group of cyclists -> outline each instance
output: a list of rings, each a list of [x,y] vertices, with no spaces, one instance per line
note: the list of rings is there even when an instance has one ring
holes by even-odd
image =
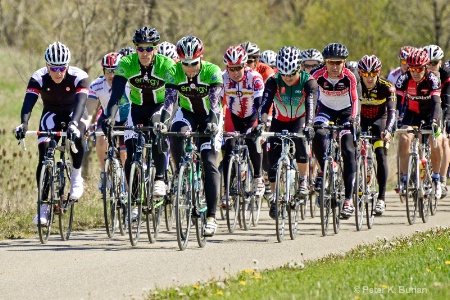
[[[59,42],[50,43],[44,54],[46,66],[33,73],[28,84],[21,113],[21,123],[14,132],[17,139],[24,139],[32,110],[40,95],[43,102],[43,110],[39,125],[39,131],[62,130],[61,121],[67,124],[66,131],[74,136],[78,152],[71,151],[72,166],[70,197],[76,200],[83,195],[83,181],[81,167],[85,146],[84,134],[92,119],[96,119],[97,131],[106,131],[114,125],[135,125],[142,124],[155,128],[149,134],[153,142],[157,144],[156,133],[195,131],[212,133],[214,138],[200,138],[199,145],[204,171],[204,192],[207,205],[205,236],[213,236],[217,230],[216,209],[222,182],[219,164],[220,150],[224,150],[222,168],[224,173],[228,170],[229,158],[236,141],[231,137],[223,137],[223,132],[237,131],[248,134],[245,140],[254,170],[253,188],[256,196],[266,195],[271,201],[269,216],[276,219],[274,193],[277,162],[281,152],[281,140],[274,136],[263,142],[262,152],[258,152],[259,140],[254,138],[264,131],[303,133],[306,139],[295,139],[295,157],[299,172],[299,195],[305,195],[309,192],[307,184],[310,141],[320,169],[324,166],[324,154],[326,146],[326,130],[320,126],[333,122],[346,128],[340,132],[345,198],[341,213],[343,219],[349,218],[354,212],[352,197],[356,171],[356,154],[355,141],[359,133],[370,128],[373,135],[380,138],[374,143],[379,189],[375,212],[380,216],[385,210],[385,194],[388,175],[387,148],[397,127],[407,129],[424,121],[434,129],[435,146],[431,147],[432,176],[438,198],[446,195],[446,176],[450,158],[448,139],[446,134],[450,129],[450,63],[443,63],[443,51],[438,45],[430,45],[423,48],[402,47],[399,53],[400,67],[392,71],[386,79],[381,76],[382,63],[376,55],[365,55],[357,62],[348,62],[349,51],[342,43],[330,43],[321,51],[314,49],[301,50],[292,46],[281,47],[278,51],[268,50],[261,52],[256,44],[248,42],[228,47],[223,56],[224,68],[204,60],[204,45],[200,38],[188,35],[182,38],[175,44],[160,41],[160,35],[155,28],[145,26],[135,31],[133,38],[134,47],[126,47],[117,52],[108,53],[100,60],[104,74],[91,82],[87,72],[70,65],[71,53],[67,46]],[[152,153],[156,171],[153,196],[163,197],[166,193],[165,173],[167,166],[167,154],[154,144]],[[121,158],[125,169],[125,178],[129,179],[132,155],[136,150],[136,133],[128,129],[119,141]],[[399,187],[399,192],[404,193],[409,152],[412,134],[399,134],[400,173],[404,176]],[[182,138],[172,137],[168,148],[175,166],[179,165],[184,152]],[[106,156],[107,141],[103,138],[97,138],[96,148],[102,175]],[[38,137],[39,161],[36,174],[38,178],[49,139],[44,137]],[[39,222],[46,223],[47,204],[42,204]],[[320,191],[323,179],[319,169],[314,190]],[[100,177],[99,190],[104,181]],[[33,223],[38,223],[37,214]],[[220,205],[225,205],[223,198]]]

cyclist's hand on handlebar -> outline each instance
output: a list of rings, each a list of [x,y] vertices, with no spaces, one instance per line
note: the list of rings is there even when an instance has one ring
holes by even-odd
[[[162,133],[164,133],[168,131],[168,129],[166,125],[164,123],[160,122],[156,122],[154,125],[154,129],[153,129],[155,134],[156,134],[158,130],[159,131]]]
[[[110,127],[114,126],[114,120],[110,118],[105,118],[107,119],[104,119],[101,126],[102,126],[102,130],[106,137],[108,130],[108,128],[112,128]]]
[[[315,133],[314,128],[310,125],[307,126],[303,129],[305,137],[306,137],[308,141],[311,141],[314,137]]]
[[[15,128],[15,136],[17,140],[20,140],[25,138],[25,135],[28,129],[28,124],[24,123]]]
[[[383,139],[386,142],[390,142],[391,138],[391,134],[388,130],[384,130],[381,134],[382,141]]]
[[[260,136],[263,131],[264,133],[265,129],[265,125],[262,123],[252,128],[251,133],[254,136]]]
[[[218,133],[219,129],[217,124],[213,122],[209,122],[209,124],[208,122],[205,130],[205,133],[209,133],[214,134]]]
[[[441,132],[441,129],[439,125],[436,120],[433,119],[432,122],[432,126],[431,124],[434,133],[434,137],[436,138],[440,136]]]
[[[77,138],[80,138],[81,134],[79,129],[78,128],[78,122],[74,121],[70,121],[68,127],[67,132],[69,135],[71,134]]]

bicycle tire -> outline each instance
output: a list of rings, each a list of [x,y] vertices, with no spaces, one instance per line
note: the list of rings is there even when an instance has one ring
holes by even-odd
[[[66,184],[66,178],[70,186],[71,182],[71,167],[70,163],[66,160],[63,170],[56,170],[60,175],[60,179],[61,189],[58,193],[59,211],[58,220],[61,239],[64,241],[68,240],[72,231],[73,224],[74,206],[74,202],[69,201],[70,199],[63,200],[64,193],[64,189]]]
[[[238,174],[238,162],[233,155],[230,158],[227,176],[226,199],[226,212],[227,226],[230,233],[232,233],[235,231],[239,215],[239,207],[240,197],[238,187],[238,181],[241,174]]]
[[[177,241],[179,248],[181,251],[185,250],[188,244],[189,239],[192,216],[191,210],[192,210],[191,200],[192,194],[192,186],[191,179],[193,175],[191,172],[190,165],[185,163],[181,167],[179,172],[175,204],[175,217],[176,223]]]
[[[302,212],[301,213],[302,205],[305,207],[304,202],[304,200],[301,205],[300,202],[294,197],[293,201],[290,201],[290,202],[287,207],[289,230],[290,237],[292,240],[296,239],[298,233],[298,229],[299,219],[301,218]]]
[[[115,233],[115,229],[117,214],[117,201],[118,197],[116,185],[117,185],[116,181],[115,166],[114,160],[109,158],[105,162],[105,171],[101,172],[102,180],[102,190],[103,208],[105,227],[108,238],[112,238]]]
[[[283,241],[286,222],[287,212],[286,205],[289,200],[289,190],[288,173],[287,166],[285,162],[279,162],[276,173],[275,195],[276,207],[275,205],[276,225],[276,231],[277,241],[281,243]]]
[[[124,170],[121,164],[120,166],[120,177],[119,175],[120,181],[120,195],[119,200],[117,206],[117,216],[119,229],[121,236],[125,236],[128,230],[127,221],[127,206],[126,204],[128,199],[128,195],[126,191],[125,176]]]
[[[242,204],[240,205],[241,219],[244,231],[248,231],[250,229],[253,219],[253,214],[255,198],[255,194],[253,190],[253,184],[254,174],[253,167],[250,160],[247,155],[246,160],[247,170],[245,170],[246,173],[244,181],[241,176],[241,184]]]
[[[429,206],[429,215],[430,213],[433,217],[436,214],[437,210],[438,203],[439,199],[436,197],[436,193],[435,191],[436,187],[432,183],[432,188],[430,198],[428,202]],[[427,162],[427,166],[429,167],[429,173],[430,175],[432,171],[432,167],[431,163]]]
[[[144,172],[142,166],[137,162],[133,162],[131,166],[129,181],[129,189],[127,205],[127,222],[129,237],[130,242],[132,246],[136,246],[139,240],[141,230],[142,220],[142,204],[144,200],[145,196],[144,177]],[[135,220],[133,220],[133,215],[132,213],[133,209],[137,209],[137,214]]]
[[[406,203],[406,199],[405,198],[406,196],[402,194],[402,187],[401,185],[402,179],[402,175],[400,171],[400,156],[397,156],[397,186],[399,190],[398,192],[400,200],[401,203],[404,204]],[[407,190],[406,189],[406,187],[403,187],[403,189]]]
[[[148,239],[150,243],[155,243],[158,235],[161,213],[160,206],[157,207],[156,204],[157,204],[156,199],[163,201],[163,200],[154,197],[153,193],[155,178],[155,168],[156,167],[152,166],[147,169],[145,177],[145,203],[144,207],[143,212],[145,219],[147,234]]]
[[[333,222],[333,230],[335,234],[338,234],[340,230],[340,226],[341,214],[343,206],[344,199],[343,197],[344,193],[343,172],[341,162],[337,162],[337,172],[333,173],[334,183],[334,190],[335,196],[332,200],[331,204],[332,208]]]
[[[372,164],[367,166],[366,171],[366,179],[369,173],[370,175],[370,179],[366,186],[368,192],[365,194],[367,195],[366,202],[366,218],[368,230],[369,229],[373,228],[373,225],[376,213],[375,214],[375,209],[378,197],[378,193],[379,189],[377,175],[376,165],[377,165],[375,157],[373,157],[373,151],[370,151],[370,156],[372,160]]]
[[[317,160],[315,158],[313,154],[312,154],[309,161],[309,169],[308,167],[309,173],[308,175],[309,191],[308,197],[310,209],[310,214],[311,218],[315,218],[317,213],[317,207],[314,196],[316,196],[315,187],[315,181],[317,176],[318,170]],[[311,153],[313,153],[312,150]]]
[[[206,236],[204,234],[206,226],[206,219],[207,207],[206,200],[200,195],[204,195],[204,179],[205,173],[202,167],[202,162],[199,165],[199,170],[197,170],[197,174],[200,173],[202,178],[198,179],[202,181],[198,183],[199,190],[193,190],[193,201],[196,205],[195,204],[196,210],[196,214],[198,214],[194,220],[196,232],[196,237],[198,245],[201,248],[205,247],[207,240]]]
[[[361,231],[363,227],[364,215],[365,206],[367,194],[367,186],[366,163],[365,158],[358,154],[356,169],[354,190],[353,194],[353,198],[355,210],[355,221],[357,231]]]
[[[418,194],[419,172],[418,159],[416,155],[409,155],[408,166],[406,186],[406,193],[405,197],[406,203],[407,218],[410,225],[412,225],[415,223],[418,206]]]
[[[429,166],[432,165],[428,162],[426,162],[425,175],[424,179],[421,179],[421,181],[423,193],[422,199],[419,199],[419,213],[423,223],[427,223],[429,217],[430,211],[430,203],[435,197],[435,189],[431,175],[432,168]],[[440,184],[439,181],[438,184]]]
[[[331,195],[333,186],[332,181],[331,169],[329,160],[325,160],[324,163],[323,174],[323,178],[322,185],[319,198],[320,214],[321,224],[322,236],[326,236],[328,233],[329,224],[331,212]]]
[[[164,209],[165,213],[165,223],[167,231],[171,231],[174,226],[175,216],[174,209],[175,193],[174,188],[176,185],[177,178],[175,175],[175,171],[176,169],[171,158],[169,158],[168,168],[166,172],[166,178],[169,185],[168,188],[168,193],[165,197]]]
[[[54,188],[52,182],[52,173],[53,169],[51,165],[44,163],[42,167],[39,179],[37,209],[38,223],[37,225],[40,242],[43,244],[46,244],[51,233],[51,227],[53,222],[54,212],[54,206],[53,202]],[[45,224],[41,224],[41,208],[40,210],[42,204],[47,204],[47,221]],[[50,201],[48,201],[48,197],[50,197]]]

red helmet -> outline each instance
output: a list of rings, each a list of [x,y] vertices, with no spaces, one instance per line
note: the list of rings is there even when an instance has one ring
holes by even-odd
[[[120,55],[119,57],[118,53],[111,52],[111,53],[106,54],[103,58],[101,62],[102,67],[105,69],[117,69],[120,59]]]
[[[198,38],[194,36],[187,36],[179,40],[176,46],[177,46],[177,53],[180,59],[185,60],[191,60],[196,59],[202,56],[204,49],[203,42]]]
[[[406,60],[408,56],[408,54],[415,48],[411,46],[403,46],[400,50],[398,56],[398,58],[402,60]]]
[[[236,65],[245,64],[247,61],[248,56],[243,47],[239,45],[240,46],[232,46],[227,49],[224,55],[223,60],[226,65]]]
[[[376,72],[380,71],[382,66],[381,62],[377,56],[373,55],[364,55],[361,59],[358,64],[358,67],[361,71],[366,72]]]
[[[406,60],[407,60],[407,64],[412,67],[417,67],[424,66],[428,64],[430,60],[428,54],[428,53],[425,49],[421,48],[414,48],[409,54]]]

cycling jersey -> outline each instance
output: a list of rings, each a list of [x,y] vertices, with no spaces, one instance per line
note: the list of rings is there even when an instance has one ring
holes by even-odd
[[[396,83],[396,82],[400,76],[401,75],[403,74],[402,71],[401,67],[398,67],[392,71],[388,74],[387,80],[393,84],[394,86]]]
[[[275,71],[268,65],[259,61],[256,65],[255,68],[256,71],[261,74],[265,84],[267,81],[267,80],[275,75]]]
[[[107,114],[107,108],[108,104],[111,94],[111,87],[104,76],[100,76],[93,81],[89,87],[89,93],[88,97],[91,99],[99,100],[102,107],[105,115]],[[130,106],[129,96],[130,94],[130,88],[128,83],[125,88],[125,92],[122,97],[119,101],[118,106],[118,112],[116,115],[115,120],[119,122],[125,121],[128,117]]]
[[[327,67],[323,66],[324,67],[311,71],[311,76],[315,78],[319,86],[319,94],[318,101],[320,101],[322,105],[333,110],[338,111],[351,107],[351,118],[356,119],[358,112],[358,94],[357,90],[358,82],[354,73],[345,66],[338,79],[334,80],[329,77]]]
[[[182,64],[179,62],[169,69],[166,76],[166,89],[170,89],[172,90],[167,92],[164,108],[165,110],[170,111],[177,98],[172,95],[173,90],[177,91],[178,101],[179,107],[183,108],[191,112],[202,115],[209,115],[210,108],[214,113],[218,114],[221,106],[220,99],[220,93],[223,85],[222,72],[218,66],[206,61],[201,61],[201,65],[200,72],[192,78],[188,78],[182,68]],[[215,87],[220,88],[218,91]],[[219,95],[215,93],[219,91]]]
[[[307,73],[303,71],[299,71],[299,80],[291,86],[287,85],[283,80],[279,72],[273,78],[269,79],[264,90],[263,101],[260,111],[260,119],[268,112],[273,103],[273,118],[283,122],[291,121],[300,118],[306,114],[306,124],[312,123],[314,116],[314,104],[317,99],[317,81]]]
[[[365,119],[378,119],[387,116],[386,129],[391,132],[393,128],[395,120],[396,104],[395,105],[396,97],[396,92],[395,88],[392,83],[383,78],[379,77],[374,87],[369,91],[365,85],[366,84],[362,84],[362,90],[361,117]]]
[[[241,118],[249,117],[255,114],[259,108],[260,102],[264,89],[263,77],[257,72],[248,67],[246,67],[244,71],[244,76],[242,80],[238,82],[235,82],[231,79],[227,70],[222,72],[224,88],[222,92],[222,103],[227,106],[228,110],[235,115]]]
[[[444,118],[448,123],[450,120],[450,61],[448,61],[439,68],[439,75],[441,83],[441,100],[442,100],[441,104],[442,110],[444,114]]]
[[[22,123],[28,123],[32,110],[40,94],[44,106],[43,110],[59,115],[69,115],[73,113],[72,120],[79,122],[84,112],[86,100],[88,92],[89,82],[89,78],[87,73],[77,67],[69,66],[62,82],[58,84],[53,81],[46,66],[34,72],[29,81],[26,92],[21,114],[21,119]]]
[[[409,112],[425,116],[431,116],[432,119],[438,120],[441,118],[440,113],[440,97],[441,93],[440,86],[440,79],[432,72],[427,72],[422,80],[418,83],[413,80],[410,72],[408,71],[399,77],[396,84],[397,104],[398,109],[401,113],[405,108],[405,114]]]
[[[121,76],[127,79],[130,87],[130,98],[131,102],[140,105],[146,104],[144,105],[163,103],[165,94],[165,76],[168,69],[174,65],[174,61],[167,57],[159,54],[155,54],[153,62],[147,67],[140,64],[137,52],[124,57],[121,58],[115,77]],[[122,95],[123,91],[119,94]]]

